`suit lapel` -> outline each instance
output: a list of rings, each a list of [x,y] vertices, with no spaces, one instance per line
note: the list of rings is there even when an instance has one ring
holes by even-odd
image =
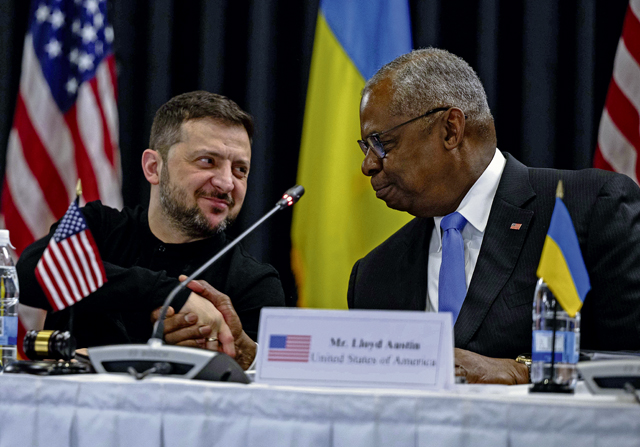
[[[492,206],[478,259],[466,297],[455,325],[455,347],[464,348],[481,325],[494,301],[507,282],[518,260],[534,212],[521,207],[534,197],[535,193],[530,184],[527,168],[508,154],[505,154],[507,161]]]
[[[413,237],[407,241],[407,248],[404,254],[393,260],[395,275],[399,282],[396,283],[396,289],[402,292],[398,294],[394,293],[401,302],[394,306],[395,309],[411,310],[419,310],[424,311],[426,308],[428,257],[429,244],[434,224],[433,218],[420,219],[420,230],[417,237]]]

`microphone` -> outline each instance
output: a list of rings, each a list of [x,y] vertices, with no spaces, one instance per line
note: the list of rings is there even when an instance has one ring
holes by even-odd
[[[163,341],[164,323],[168,309],[176,295],[193,280],[276,212],[291,206],[298,201],[305,191],[301,185],[296,185],[286,191],[271,210],[178,285],[170,292],[162,306],[159,317],[154,326],[152,336],[146,344],[115,345],[89,348],[89,356],[94,367],[98,373],[118,372],[131,374],[140,379],[150,374],[176,375],[188,378],[207,380],[229,381],[249,383],[248,379],[238,364],[230,357],[223,353],[204,350],[204,349],[165,345]]]
[[[283,195],[283,197],[277,202],[276,206],[280,210],[292,205],[297,202],[304,193],[305,192],[304,188],[300,185],[295,185],[287,190]]]

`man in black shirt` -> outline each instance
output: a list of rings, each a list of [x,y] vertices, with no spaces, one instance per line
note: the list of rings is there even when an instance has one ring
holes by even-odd
[[[107,277],[105,285],[72,307],[56,313],[48,313],[45,328],[66,329],[71,325],[79,347],[146,341],[151,336],[152,311],[160,306],[171,290],[178,284],[180,274],[189,275],[227,243],[223,230],[234,220],[241,208],[245,196],[251,156],[252,118],[228,98],[205,92],[193,92],[177,96],[161,107],[157,113],[151,130],[150,149],[145,150],[142,157],[144,175],[151,185],[149,207],[118,211],[93,201],[82,209],[103,260]],[[257,262],[238,245],[202,275],[201,283],[193,283],[175,298],[172,311],[166,321],[165,338],[167,342],[222,350],[232,355],[246,368],[254,358],[260,308],[267,306],[284,306],[284,294],[276,271],[271,266]],[[55,224],[48,235],[24,250],[17,267],[22,289],[21,304],[42,309],[51,309],[34,275],[35,267],[55,229]]]

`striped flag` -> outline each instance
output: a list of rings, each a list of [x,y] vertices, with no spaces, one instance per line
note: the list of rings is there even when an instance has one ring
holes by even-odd
[[[47,234],[50,225],[63,216],[69,202],[74,198],[76,179],[81,178],[87,202],[100,199],[104,203],[117,208],[122,207],[117,115],[115,63],[112,49],[113,31],[106,18],[106,0],[33,0],[29,28],[25,39],[19,93],[17,99],[13,126],[9,137],[6,172],[3,186],[1,208],[6,226],[9,230],[18,254],[33,241]]]
[[[268,361],[302,362],[308,362],[311,342],[311,336],[303,335],[271,335],[269,342]]]
[[[640,178],[640,163],[638,163],[638,154],[640,150],[640,0],[630,0],[615,58],[613,72],[599,129],[598,144],[594,160],[594,167],[623,173],[629,176],[637,183]]]
[[[581,252],[577,236],[569,213],[562,200],[562,184],[560,180],[558,188],[558,192],[550,224],[543,248],[537,273],[538,277],[544,280],[562,308],[572,317],[581,309],[584,300],[591,287],[588,273]]]
[[[412,218],[408,214],[389,209],[373,192],[368,178],[363,175],[360,168],[363,157],[356,140],[360,139],[359,113],[360,94],[367,80],[384,64],[412,49],[408,0],[320,0],[306,102],[298,172],[298,183],[304,185],[307,191],[305,200],[295,206],[292,225],[292,264],[298,286],[300,307],[310,307],[346,309],[349,274],[355,262],[365,255]]]
[[[55,312],[76,303],[103,285],[107,280],[100,254],[82,213],[78,206],[76,201],[73,201],[62,219],[36,267],[36,277]]]

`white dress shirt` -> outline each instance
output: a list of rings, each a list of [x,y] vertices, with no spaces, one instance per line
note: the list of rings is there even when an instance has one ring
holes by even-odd
[[[506,161],[501,152],[496,149],[493,159],[485,170],[465,196],[456,210],[468,221],[461,233],[464,241],[465,255],[465,267],[466,285],[468,289],[478,258],[491,208]],[[442,240],[440,222],[444,216],[438,216],[433,218],[435,224],[430,240],[428,264],[427,311],[438,311],[438,290],[439,274],[442,257]]]

